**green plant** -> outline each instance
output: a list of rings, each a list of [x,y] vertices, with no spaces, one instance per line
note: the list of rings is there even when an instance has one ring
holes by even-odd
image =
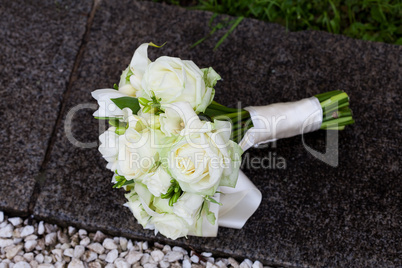
[[[227,36],[241,21],[243,17],[255,18],[260,20],[282,24],[290,31],[296,31],[309,29],[316,30],[322,30],[337,34],[343,34],[350,37],[359,39],[390,43],[402,45],[402,0],[218,0],[184,1],[172,0],[170,3],[187,6],[191,9],[205,10],[220,14],[227,14],[238,17],[238,18],[226,23],[219,23],[211,28],[211,35],[224,26],[230,28],[225,36],[222,37],[217,46],[221,44]]]

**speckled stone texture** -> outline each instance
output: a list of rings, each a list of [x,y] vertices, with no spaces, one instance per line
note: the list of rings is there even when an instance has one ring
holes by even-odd
[[[142,43],[151,41],[157,44],[168,42],[163,49],[150,48],[150,59],[166,54],[192,60],[202,67],[212,66],[223,77],[216,89],[216,101],[235,107],[240,100],[244,106],[296,100],[334,89],[342,89],[349,93],[357,124],[339,133],[339,166],[334,168],[315,158],[304,148],[301,137],[285,139],[266,149],[252,149],[246,153],[245,159],[271,157],[270,163],[286,160],[286,169],[248,167],[244,165],[244,171],[263,193],[262,204],[242,230],[220,228],[218,238],[202,238],[192,237],[171,241],[137,225],[127,208],[121,206],[125,201],[122,190],[112,189],[110,181],[112,173],[106,170],[104,161],[96,148],[77,148],[70,143],[62,127],[57,131],[57,138],[46,173],[47,180],[35,208],[35,216],[63,224],[71,224],[133,237],[160,241],[206,251],[259,260],[265,263],[285,266],[390,267],[401,265],[401,184],[399,180],[401,153],[399,148],[400,139],[401,47],[355,40],[340,36],[311,31],[288,33],[283,27],[254,20],[244,20],[215,53],[211,50],[224,31],[191,50],[189,46],[209,33],[208,22],[212,14],[146,2],[118,1],[103,1],[96,13],[84,57],[79,70],[79,78],[74,85],[67,103],[67,111],[80,104],[95,103],[89,94],[94,89],[111,87],[119,78],[120,73],[128,64],[135,49]],[[82,109],[73,119],[73,136],[80,142],[96,142],[102,125],[92,118],[93,109]],[[303,136],[307,145],[318,150],[325,151],[325,132],[317,132]]]
[[[21,1],[1,1],[0,8],[0,97],[0,142],[1,146],[0,161],[0,209],[19,214],[26,214],[28,210],[28,205],[40,167],[43,161],[48,144],[58,113],[62,95],[65,90],[84,31],[91,2],[87,1]]]

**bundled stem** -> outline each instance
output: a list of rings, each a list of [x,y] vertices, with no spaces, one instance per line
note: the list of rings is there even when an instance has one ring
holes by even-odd
[[[323,112],[323,121],[320,129],[343,130],[347,124],[348,125],[353,124],[354,122],[351,109],[349,107],[349,98],[347,94],[342,91],[336,90],[316,95],[315,96],[320,102]]]
[[[343,130],[346,126],[354,123],[351,110],[349,107],[349,97],[345,92],[338,90],[328,92],[316,95],[315,96],[319,101],[323,111],[323,120],[320,129],[337,130]],[[207,116],[210,120],[226,120],[232,122],[232,127],[231,140],[239,143],[244,136],[247,130],[254,126],[249,112],[243,109],[239,109],[227,107],[214,101],[213,101],[206,110],[203,115]]]

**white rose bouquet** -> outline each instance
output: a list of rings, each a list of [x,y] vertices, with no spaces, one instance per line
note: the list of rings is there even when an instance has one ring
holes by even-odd
[[[142,45],[135,51],[129,66],[122,73],[119,84],[115,84],[113,89],[100,89],[91,93],[98,102],[99,108],[93,115],[98,119],[108,120],[111,127],[99,136],[100,142],[99,150],[108,163],[106,167],[114,173],[112,180],[116,189],[122,187],[126,190],[127,206],[141,225],[145,228],[154,230],[173,240],[187,235],[206,236],[217,236],[218,225],[235,228],[241,228],[258,207],[261,200],[261,194],[240,170],[242,151],[262,143],[319,129],[343,129],[345,125],[353,123],[346,93],[339,91],[330,92],[292,103],[282,103],[259,107],[248,107],[244,109],[229,108],[213,101],[215,93],[214,87],[220,78],[213,68],[200,69],[194,62],[172,57],[162,56],[153,62],[148,59],[147,50],[149,46],[158,47],[150,42]]]

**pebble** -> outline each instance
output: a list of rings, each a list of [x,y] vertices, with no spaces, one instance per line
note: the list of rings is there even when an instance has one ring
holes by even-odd
[[[117,258],[118,257],[118,253],[117,249],[114,249],[110,251],[107,255],[105,261],[109,263],[113,263]]]
[[[127,250],[127,248],[128,240],[126,238],[122,237],[120,237],[120,241],[118,242],[120,242],[120,246],[123,251]]]
[[[167,252],[164,258],[164,260],[165,260],[171,263],[172,262],[174,262],[178,260],[182,260],[183,258],[183,253],[175,251],[170,251],[168,252]]]
[[[42,221],[40,221],[38,227],[38,231],[37,231],[39,235],[43,235],[45,231],[44,222]]]
[[[9,218],[0,210],[0,268],[138,268],[154,268],[158,267],[165,268],[177,268],[181,267],[188,268],[225,268],[229,266],[237,268],[265,268],[258,260],[253,263],[250,259],[243,260],[240,265],[234,258],[213,258],[212,253],[206,252],[200,254],[205,258],[201,261],[196,252],[191,251],[191,258],[188,251],[181,247],[166,245],[157,242],[153,243],[146,241],[133,241],[124,237],[110,237],[99,231],[95,233],[89,233],[83,229],[78,230],[74,227],[62,228],[42,221],[36,222],[34,218],[24,219],[17,217]]]
[[[151,252],[151,255],[154,260],[154,261],[158,262],[162,261],[164,257],[164,253],[160,250],[155,250]]]
[[[7,253],[6,254],[7,259],[11,259],[10,260],[14,258],[22,248],[24,246],[20,245],[14,245],[7,247],[3,250]]]
[[[220,260],[214,264],[220,268],[226,268],[227,267],[225,263],[223,261]]]
[[[160,263],[159,261],[159,266],[162,268],[167,268],[171,265],[170,264],[169,262],[161,261]]]
[[[196,255],[192,255],[194,256],[190,256],[192,257],[190,258],[193,263],[199,263],[199,257]]]
[[[191,264],[190,260],[186,259],[183,261],[183,263],[182,267],[185,268],[191,268]]]
[[[76,232],[76,228],[71,226],[69,226],[68,229],[68,234],[71,236],[75,234]]]
[[[239,265],[237,261],[233,258],[229,257],[231,258],[228,258],[229,264],[236,268],[237,267],[239,267]]]
[[[130,268],[130,264],[124,259],[120,258],[118,259],[116,259],[114,263],[117,268]]]
[[[162,250],[164,253],[170,252],[171,251],[171,247],[169,245],[165,245]]]
[[[143,254],[143,255],[141,259],[141,265],[145,265],[144,264],[149,262],[150,258],[150,255],[147,253]]]
[[[83,262],[78,259],[74,259],[74,257],[70,263],[69,262],[68,268],[85,268],[84,264],[83,263]]]
[[[98,254],[103,254],[105,250],[105,249],[101,244],[97,242],[98,243],[95,243],[88,245],[88,248]]]
[[[17,217],[12,217],[14,218],[8,218],[8,220],[13,226],[17,226],[23,223],[23,220],[22,219]]]
[[[24,259],[28,262],[32,262],[30,261],[34,260],[34,253],[30,252],[31,253],[26,253],[23,255]]]
[[[50,224],[46,223],[44,225],[46,234],[47,233],[51,233],[56,231],[56,230],[55,226],[54,226]]]
[[[148,242],[146,241],[141,243],[141,247],[143,250],[147,250],[148,248]]]
[[[184,249],[180,247],[176,246],[175,245],[172,249],[172,251],[180,252],[184,254],[182,255],[185,255],[189,253]]]
[[[45,236],[45,245],[50,246],[55,245],[57,241],[57,234],[55,233],[50,233]]]
[[[84,254],[85,250],[85,247],[80,245],[79,245],[75,247],[74,250],[73,257],[77,259],[82,258],[80,257]]]
[[[38,243],[36,248],[34,249],[39,250],[44,250],[45,246],[45,239],[43,238],[36,241],[38,242]]]
[[[25,226],[22,231],[21,233],[21,237],[23,238],[28,236],[34,233],[35,230],[33,226],[27,225],[29,226]]]
[[[80,241],[80,245],[84,246],[88,246],[90,242],[90,238],[88,237],[86,237]]]
[[[82,239],[87,236],[87,231],[83,229],[80,229],[78,232],[80,238]]]
[[[250,260],[248,259],[245,259],[240,265],[241,268],[251,268],[253,264],[254,263]]]
[[[219,268],[217,266],[210,262],[207,262],[206,264],[206,268]]]
[[[13,225],[11,224],[7,224],[6,226],[1,228],[0,231],[0,237],[5,238],[9,238],[13,236]]]
[[[132,240],[131,239],[128,241],[127,248],[129,250],[130,250],[134,247],[133,244]]]
[[[42,263],[44,264],[40,264],[39,263],[38,268],[54,268],[54,266],[48,263]]]
[[[26,252],[30,252],[34,250],[37,245],[37,241],[35,240],[28,240],[27,242],[26,240],[24,247]]]
[[[117,249],[118,247],[114,240],[109,238],[106,238],[103,243],[103,247],[110,250]]]
[[[23,261],[24,261],[26,260],[22,257],[24,256],[17,255],[13,258],[13,262],[15,263]]]
[[[44,256],[44,263],[51,263],[52,261],[52,257],[48,256]]]
[[[143,253],[136,251],[133,249],[131,250],[130,251],[126,257],[126,259],[128,262],[128,263],[132,265],[133,264],[137,262],[142,258],[143,254]]]
[[[107,236],[100,231],[97,231],[95,234],[94,238],[93,239],[94,242],[97,242],[102,243],[106,237]]]
[[[82,260],[86,262],[91,262],[97,259],[98,258],[98,254],[92,251],[85,251],[85,252],[82,257]]]
[[[252,268],[263,268],[263,266],[261,262],[259,261],[255,261],[252,266]]]
[[[145,268],[157,268],[157,265],[153,263],[147,263],[142,266]]]
[[[24,238],[25,241],[32,240],[37,240],[38,236],[34,235],[36,234],[32,234]]]
[[[69,237],[64,233],[60,230],[57,233],[57,237],[60,243],[69,243],[70,241],[69,242]]]
[[[69,248],[65,250],[64,250],[63,254],[64,256],[73,257],[74,255],[74,250],[73,248]]]
[[[29,264],[32,265],[30,266],[34,268],[38,267],[39,264],[38,263],[36,260],[32,260]]]
[[[31,268],[31,266],[25,261],[20,261],[16,263],[13,267],[14,268]]]
[[[0,248],[2,248],[10,246],[14,244],[13,240],[11,239],[1,239],[0,237]]]
[[[62,257],[63,253],[61,249],[55,249],[51,251],[53,255],[56,259],[59,263],[60,262],[64,259]]]
[[[63,261],[57,261],[54,266],[56,268],[64,268],[65,266],[65,262]]]
[[[201,255],[207,257],[211,257],[212,255],[212,253],[207,252],[209,253],[206,252],[202,252]]]
[[[102,265],[98,262],[94,261],[96,262],[90,262],[88,265],[89,268],[102,268]]]
[[[43,263],[44,260],[44,256],[42,254],[38,254],[35,258],[35,259],[39,264]]]

